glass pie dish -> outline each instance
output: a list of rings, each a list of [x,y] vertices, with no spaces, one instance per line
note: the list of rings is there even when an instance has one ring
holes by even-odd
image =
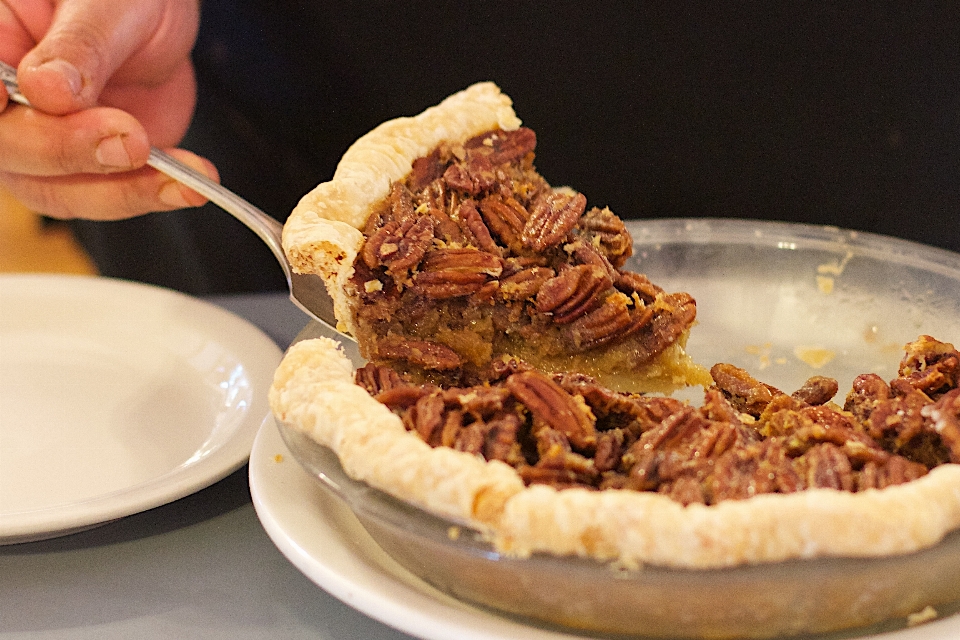
[[[334,454],[288,425],[279,424],[280,431],[293,456],[321,485],[345,501],[374,540],[406,569],[447,594],[538,625],[595,635],[663,637],[769,637],[834,631],[896,628],[923,611],[950,614],[960,604],[960,531],[954,531],[936,545],[916,553],[874,558],[820,558],[707,570],[682,570],[650,566],[628,569],[585,559],[539,555],[521,559],[503,555],[465,523],[442,519],[346,476]],[[873,372],[888,380],[895,376],[903,345],[923,333],[948,342],[960,342],[960,255],[886,237],[822,227],[732,220],[660,220],[628,222],[636,247],[627,268],[640,271],[666,289],[689,291],[698,301],[698,322],[687,344],[687,352],[702,365],[725,362],[744,368],[760,379],[790,393],[813,374],[836,378],[844,395],[857,374]],[[297,339],[331,335],[325,327],[311,323]],[[346,345],[347,355],[360,364],[354,345]],[[699,402],[700,389],[688,391],[691,402]]]

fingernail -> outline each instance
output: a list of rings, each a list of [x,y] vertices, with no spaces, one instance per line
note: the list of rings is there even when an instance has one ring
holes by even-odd
[[[160,190],[158,194],[159,200],[170,207],[177,208],[185,208],[193,206],[185,198],[181,190],[180,184],[175,181],[171,181],[166,183]]]
[[[132,162],[130,156],[125,147],[122,135],[115,135],[104,139],[97,145],[95,154],[96,160],[104,167],[125,169],[132,168]]]
[[[75,95],[79,95],[83,87],[83,80],[81,75],[77,68],[72,64],[62,59],[54,59],[43,63],[37,69],[49,70],[62,77],[66,80],[71,91]]]

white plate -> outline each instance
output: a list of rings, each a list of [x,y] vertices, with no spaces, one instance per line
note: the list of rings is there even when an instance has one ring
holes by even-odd
[[[569,640],[583,637],[530,626],[468,605],[443,594],[402,568],[379,548],[346,505],[330,495],[300,467],[283,442],[272,418],[268,418],[260,429],[250,457],[250,483],[255,509],[266,531],[280,551],[307,577],[330,594],[363,613],[401,631],[429,640],[515,640],[519,638],[534,640]],[[960,637],[960,614],[914,627],[877,635],[857,636],[860,640],[955,640]]]
[[[281,354],[274,342],[250,323],[212,304],[165,289],[118,280],[82,276],[0,275],[0,545],[64,535],[167,503],[205,487],[233,472],[246,461],[259,425],[267,413],[266,392]]]

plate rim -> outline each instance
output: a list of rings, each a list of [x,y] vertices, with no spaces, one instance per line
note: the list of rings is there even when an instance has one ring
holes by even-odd
[[[206,318],[215,319],[220,327],[229,327],[230,331],[213,335],[209,329],[196,329],[223,343],[223,335],[229,335],[229,349],[246,368],[251,386],[251,400],[235,428],[212,450],[193,463],[186,459],[158,476],[100,494],[67,503],[24,510],[0,512],[0,545],[19,544],[58,537],[95,527],[172,502],[196,492],[224,478],[245,464],[264,415],[269,413],[265,392],[283,352],[278,345],[260,329],[244,318],[209,301],[170,289],[150,284],[102,276],[36,273],[0,273],[0,289],[20,285],[47,287],[53,294],[58,287],[69,286],[89,292],[95,301],[95,296],[136,295],[143,299],[183,305]]]

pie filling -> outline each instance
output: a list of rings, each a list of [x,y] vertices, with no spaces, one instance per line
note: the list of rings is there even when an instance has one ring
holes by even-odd
[[[381,364],[371,363],[356,371],[356,382],[400,417],[406,427],[431,445],[449,447],[512,465],[526,484],[548,484],[557,488],[628,489],[662,493],[684,504],[711,503],[769,493],[789,493],[811,488],[829,488],[854,492],[900,484],[925,475],[932,468],[948,462],[960,463],[960,355],[952,345],[924,336],[907,345],[897,378],[888,383],[873,373],[857,376],[842,408],[831,401],[839,389],[836,380],[816,376],[789,395],[726,363],[711,368],[714,384],[705,390],[703,406],[697,407],[674,399],[613,390],[582,373],[544,373],[516,357],[488,357],[481,385],[453,386],[426,382]]]
[[[459,144],[444,144],[413,162],[411,174],[391,186],[390,194],[368,219],[350,285],[358,343],[365,358],[379,364],[386,364],[417,381],[446,386],[468,386],[486,382],[503,359],[513,358],[549,372],[580,371],[623,391],[666,391],[693,384],[710,384],[709,374],[687,357],[682,347],[696,316],[696,302],[686,293],[668,293],[642,275],[622,268],[632,253],[633,242],[622,221],[607,208],[587,207],[586,198],[571,189],[554,189],[534,170],[535,133],[527,128],[491,131]]]

